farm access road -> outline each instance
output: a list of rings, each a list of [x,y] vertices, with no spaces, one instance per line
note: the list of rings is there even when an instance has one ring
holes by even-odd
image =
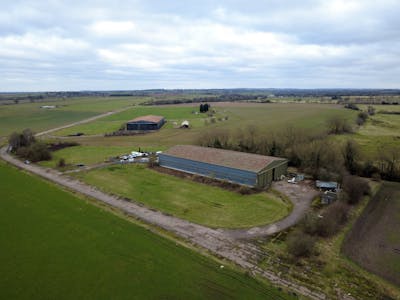
[[[254,275],[258,274],[266,278],[273,283],[282,286],[313,299],[326,299],[325,295],[317,291],[313,291],[303,286],[291,282],[278,276],[272,272],[261,269],[258,265],[258,260],[268,254],[260,250],[257,246],[250,242],[241,239],[245,238],[252,238],[274,233],[284,229],[296,223],[305,212],[310,203],[312,196],[310,195],[303,199],[299,198],[293,201],[294,209],[291,215],[284,219],[274,224],[267,226],[244,230],[213,229],[153,210],[133,201],[131,202],[114,195],[107,194],[99,190],[76,179],[67,176],[57,170],[45,168],[32,164],[26,164],[12,156],[7,151],[8,145],[0,149],[0,157],[9,163],[69,189],[97,200],[119,210],[128,215],[171,232],[195,245],[206,249],[217,256],[227,259],[248,270]],[[287,186],[285,187],[295,189],[290,196],[299,195],[302,193],[294,187]],[[42,135],[60,129],[60,127],[56,129],[43,132],[37,135]],[[94,119],[93,118],[75,123],[73,125],[80,124]],[[61,127],[64,128],[74,126],[71,124]],[[107,113],[100,116],[106,116],[111,113]],[[279,191],[284,189],[278,186]],[[301,202],[305,199],[305,203]]]
[[[83,120],[72,123],[54,128],[38,133],[37,132],[36,136],[48,135],[47,134],[60,130],[78,125],[88,123],[96,120],[100,118],[106,117],[117,113],[122,112],[131,108],[132,108],[132,106],[128,106],[118,110],[106,112]]]

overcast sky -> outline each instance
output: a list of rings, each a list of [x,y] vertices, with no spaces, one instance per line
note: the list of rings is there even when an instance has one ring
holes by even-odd
[[[0,1],[0,91],[104,90],[166,88],[203,88],[266,87],[285,88],[400,88],[400,0],[318,0],[210,1],[167,0],[119,1],[58,1],[54,0],[22,1]]]

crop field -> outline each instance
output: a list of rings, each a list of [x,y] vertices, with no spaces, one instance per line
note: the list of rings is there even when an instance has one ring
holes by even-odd
[[[274,288],[227,267],[221,269],[218,263],[194,252],[92,204],[89,200],[81,199],[42,180],[0,163],[0,243],[2,247],[0,254],[0,298],[5,299],[289,299],[290,297]]]
[[[400,287],[400,236],[399,232],[400,222],[400,184],[392,182],[384,182],[381,189],[370,202],[348,235],[343,245],[342,252],[364,268],[372,272],[381,276],[396,285]]]
[[[137,98],[119,97],[115,98],[109,97],[88,97],[86,98],[75,98],[46,102],[32,103],[28,103],[8,105],[0,105],[0,136],[7,136],[15,131],[20,131],[26,128],[30,128],[35,131],[39,131],[67,124],[97,115],[102,113],[136,104],[143,101],[143,98]],[[47,109],[39,108],[44,105],[55,105],[58,107],[51,109]]]
[[[250,195],[242,195],[216,187],[209,186],[173,176],[159,173],[142,165],[117,165],[80,173],[75,175],[80,179],[105,191],[138,201],[148,206],[193,222],[212,227],[240,228],[272,223],[286,216],[290,212],[291,206],[280,198],[271,193],[262,193]]]

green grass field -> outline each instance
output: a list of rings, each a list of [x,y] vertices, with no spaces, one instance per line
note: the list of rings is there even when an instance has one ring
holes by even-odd
[[[215,103],[213,107],[217,112],[217,119],[215,123],[205,122],[207,116],[203,114],[193,114],[192,112],[197,109],[199,105],[177,105],[151,107],[145,106],[136,106],[129,110],[86,124],[76,126],[56,132],[55,134],[60,136],[78,132],[94,135],[69,138],[82,144],[81,148],[73,148],[54,153],[55,158],[63,157],[77,162],[81,160],[87,163],[101,162],[111,154],[122,154],[125,149],[146,149],[163,150],[178,144],[198,144],[201,133],[222,128],[235,132],[240,129],[247,130],[248,126],[255,126],[267,133],[276,132],[288,125],[304,128],[311,131],[319,131],[324,130],[327,121],[330,117],[339,115],[354,122],[356,112],[344,109],[335,105],[313,104],[265,104],[243,103]],[[137,116],[146,114],[157,114],[165,116],[169,122],[159,131],[142,135],[118,137],[103,137],[102,134],[118,129],[124,122]],[[178,123],[186,119],[192,124],[192,129],[182,129],[176,128],[172,125],[174,121]],[[106,147],[121,147],[121,151],[115,148],[116,152],[109,152]],[[82,159],[85,153],[93,152],[93,160],[88,157]],[[228,116],[228,121],[219,121],[218,118]],[[98,147],[95,152],[92,147]]]
[[[35,131],[39,131],[56,127],[94,116],[101,113],[129,106],[142,102],[144,98],[124,97],[87,97],[85,98],[70,98],[63,100],[59,99],[54,101],[33,103],[28,103],[8,105],[0,105],[0,136],[7,136],[15,131],[20,131],[28,127]],[[44,105],[57,105],[57,108],[51,109],[45,109],[39,108]]]
[[[216,187],[209,186],[173,176],[159,173],[142,165],[116,165],[83,173],[75,174],[78,178],[105,191],[135,200],[148,206],[193,222],[213,227],[242,228],[271,223],[280,219],[287,215],[291,209],[290,205],[271,193],[262,193],[250,195],[242,195]]]
[[[332,116],[339,115],[349,119],[355,119],[355,111],[343,110],[340,106],[321,104],[265,104],[243,103],[213,103],[211,109],[216,111],[216,123],[207,125],[205,121],[208,115],[202,114],[193,114],[192,112],[198,110],[198,104],[159,106],[138,106],[126,111],[86,124],[79,125],[56,132],[55,134],[62,136],[78,132],[82,132],[88,135],[105,134],[119,129],[122,124],[138,116],[152,114],[165,116],[168,122],[167,125],[162,128],[160,132],[164,132],[168,135],[173,127],[173,122],[176,121],[179,125],[181,121],[188,119],[195,131],[204,130],[208,128],[228,128],[234,130],[252,125],[262,128],[266,131],[290,124],[294,126],[308,129],[317,130],[323,129],[328,118]],[[228,121],[218,121],[218,118],[228,117]]]
[[[400,112],[400,108],[399,105],[373,105],[377,113],[374,115],[369,117],[366,123],[360,127],[354,134],[343,135],[333,137],[337,140],[342,142],[345,140],[350,138],[355,140],[360,146],[363,160],[375,161],[382,150],[388,147],[399,145],[400,141],[400,115],[390,114],[382,114],[378,112],[385,110],[386,111]],[[360,109],[366,111],[368,106],[366,105],[359,105]]]
[[[191,124],[197,127],[201,126],[205,123],[202,119],[206,115],[194,114],[192,113],[195,108],[184,106],[179,107],[173,106],[154,106],[156,107],[148,106],[138,106],[133,108],[111,116],[99,119],[93,122],[76,126],[58,131],[56,135],[64,136],[78,132],[82,132],[86,135],[90,135],[110,133],[117,130],[126,122],[139,116],[148,115],[163,115],[168,121],[164,128],[173,128],[173,122],[177,122],[178,126],[184,120],[189,120]]]
[[[218,263],[189,250],[90,203],[58,188],[51,184],[0,163],[0,274],[0,299],[288,299],[289,297],[276,289],[261,283],[228,267],[221,269]]]

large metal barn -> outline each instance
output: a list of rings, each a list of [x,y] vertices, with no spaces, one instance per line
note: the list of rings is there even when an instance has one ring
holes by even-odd
[[[160,166],[186,172],[228,181],[244,185],[263,188],[270,185],[273,180],[279,180],[287,171],[287,159],[275,157],[252,154],[234,151],[188,145],[177,145],[164,152],[159,155],[159,162]]]
[[[132,120],[127,122],[126,127],[127,130],[140,131],[157,130],[161,128],[165,122],[165,118],[161,116],[147,115],[148,116],[144,116],[138,117]]]

